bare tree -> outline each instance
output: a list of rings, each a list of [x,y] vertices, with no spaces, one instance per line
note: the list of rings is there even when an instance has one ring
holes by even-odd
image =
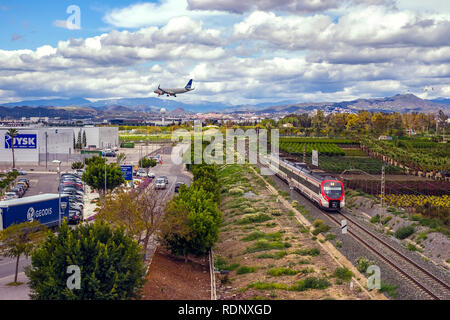
[[[119,188],[114,192],[107,195],[105,205],[100,210],[98,217],[116,226],[125,228],[126,232],[136,238],[137,242],[142,245],[145,254],[151,237],[159,227],[164,210],[165,200],[158,191],[154,189],[153,184],[145,188],[128,190],[124,188]]]

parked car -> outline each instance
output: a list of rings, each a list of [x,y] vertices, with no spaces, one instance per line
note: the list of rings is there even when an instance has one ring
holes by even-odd
[[[28,190],[28,185],[24,182],[18,181],[16,184],[16,186],[20,186],[24,188],[25,191]]]
[[[151,172],[150,171],[147,175],[148,177],[154,179],[155,178],[155,174]]]
[[[65,187],[69,186],[77,189],[84,192],[84,187],[82,183],[80,183],[73,181],[62,181],[61,183],[60,181],[60,186]]]
[[[83,195],[83,193],[75,188],[67,187],[66,187],[61,190],[61,193],[65,193],[73,195],[78,195],[82,197]]]
[[[28,187],[30,187],[30,183],[29,179],[28,179],[24,177],[21,177],[17,179],[18,182],[22,182],[26,183]]]
[[[185,184],[184,182],[176,182],[174,190],[174,192],[178,193],[179,189],[182,185],[186,185]]]
[[[162,176],[158,177],[164,179],[165,183],[168,184],[169,183],[168,178],[167,176]]]
[[[166,183],[164,179],[162,178],[157,178],[155,182],[155,189],[166,189],[167,184]]]
[[[78,224],[82,219],[82,215],[79,211],[75,210],[69,209],[68,219],[68,223],[71,224]]]
[[[19,198],[20,197],[16,194],[18,193],[12,192],[6,192],[4,196],[3,200],[7,200]]]
[[[139,177],[147,177],[147,173],[146,170],[141,168],[142,169],[138,169],[137,173],[136,171],[136,176]]]
[[[113,151],[109,151],[104,153],[105,157],[115,157],[116,155],[117,154]]]
[[[10,189],[10,192],[16,193],[17,197],[20,198],[24,195],[24,192],[22,188],[18,187],[14,187]]]

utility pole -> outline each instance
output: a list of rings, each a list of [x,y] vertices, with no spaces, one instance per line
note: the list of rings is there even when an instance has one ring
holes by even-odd
[[[48,164],[48,153],[47,146],[48,134],[46,130],[45,135],[45,139],[46,137],[45,141],[46,145],[45,143],[46,160],[46,170],[48,166],[47,162]]]
[[[105,191],[105,195],[106,197],[107,183],[107,176],[106,165],[107,161],[105,157],[105,188],[103,189],[105,189],[104,193]]]
[[[384,207],[385,189],[385,165],[382,165],[381,182],[381,205],[382,209]]]
[[[307,148],[306,142],[304,146],[303,159],[303,163],[306,163],[306,146]]]

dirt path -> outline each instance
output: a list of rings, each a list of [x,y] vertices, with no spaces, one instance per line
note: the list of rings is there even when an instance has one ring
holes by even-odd
[[[210,282],[209,265],[207,259],[184,262],[184,259],[175,257],[171,255],[159,247],[154,254],[151,266],[144,289],[144,300],[209,300],[211,296],[210,289]]]

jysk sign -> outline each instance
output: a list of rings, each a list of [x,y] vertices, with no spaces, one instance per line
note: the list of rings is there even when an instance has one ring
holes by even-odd
[[[127,181],[132,181],[133,179],[132,172],[133,174],[133,166],[129,165],[122,165],[121,167],[121,171],[124,176],[124,179]]]
[[[14,148],[17,149],[36,149],[37,147],[37,135],[35,134],[18,134],[18,135],[14,137]],[[5,135],[5,149],[11,149],[11,144],[12,146],[11,139],[12,141],[11,136],[7,135]]]

